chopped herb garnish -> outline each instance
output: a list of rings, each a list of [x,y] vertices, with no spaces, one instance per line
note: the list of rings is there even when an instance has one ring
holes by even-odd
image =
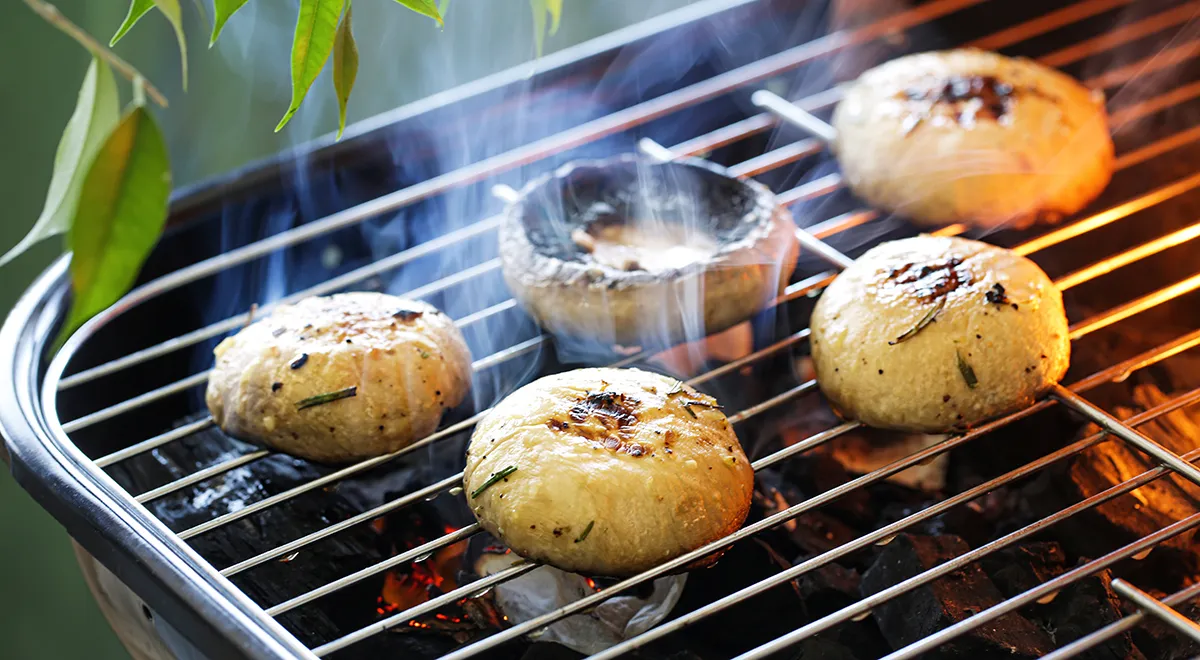
[[[957,366],[961,374],[969,388],[973,389],[977,386],[978,382],[975,372],[972,368],[964,359],[960,352],[956,352],[957,362]]]
[[[498,482],[506,478],[518,470],[517,466],[508,466],[494,473],[478,488],[471,493],[472,500],[477,497],[486,490]]]
[[[912,338],[920,332],[933,321],[945,306],[946,296],[941,296],[932,308],[919,320],[915,326],[902,334],[894,340],[889,340],[889,345],[895,345]]]
[[[667,398],[671,396],[682,391],[684,385],[681,380],[676,380],[674,384],[670,390],[666,394]]]
[[[684,406],[686,411],[691,417],[696,418],[697,418],[697,416],[695,412],[691,409],[691,407],[686,404]]]
[[[299,369],[305,365],[309,358],[308,353],[303,353],[298,357],[294,360],[289,365],[291,369]]]
[[[430,357],[430,353],[429,353],[423,349],[419,349],[419,353],[422,359],[429,359]]]
[[[574,541],[574,543],[580,543],[586,539],[593,529],[595,523],[594,519],[588,523],[588,524],[583,531]]]
[[[271,387],[272,391],[272,392],[276,392],[282,388],[284,383],[280,382],[274,382]]]
[[[298,410],[300,410],[328,403],[342,399],[349,398],[356,396],[357,390],[356,386],[352,386],[341,390],[320,394],[300,400],[296,404]]]
[[[392,315],[392,316],[405,322],[408,322],[420,317],[423,316],[424,312],[413,310],[399,310]]]

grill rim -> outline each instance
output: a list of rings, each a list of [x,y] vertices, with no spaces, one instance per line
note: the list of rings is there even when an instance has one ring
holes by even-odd
[[[0,326],[0,344],[13,349],[0,352],[0,459],[7,463],[16,482],[62,525],[68,534],[210,658],[316,658],[313,652],[211,566],[143,508],[123,501],[121,488],[68,439],[66,443],[48,426],[41,403],[50,360],[42,358],[65,313],[69,296],[69,253],[56,259],[33,280]],[[413,117],[491,93],[532,75],[525,63],[356,122],[347,128],[345,139],[336,143],[332,133],[172,192],[167,230],[187,224],[200,209],[263,185],[262,181],[283,175],[298,162],[310,168],[315,158],[333,158],[367,142],[381,139]],[[624,49],[732,11],[772,0],[704,0],[589,40],[536,61],[532,79],[543,78],[619,53]],[[92,333],[81,328],[60,350],[59,356],[72,356]],[[104,312],[88,324],[93,332],[108,320]]]
[[[54,290],[50,295],[56,295],[55,304],[58,304],[61,308],[61,302],[65,295],[65,290]],[[727,6],[734,7],[747,4],[751,0],[734,0],[730,2],[729,1]],[[49,325],[38,326],[38,328],[45,329],[53,329],[54,314],[50,314],[49,319]],[[0,431],[5,430],[4,421],[2,418],[6,411],[4,408],[0,408]],[[47,388],[43,388],[47,392],[42,396],[48,396],[53,393]],[[7,366],[6,364],[7,360],[0,359],[0,366]],[[42,335],[43,344],[40,344],[37,348],[39,351],[43,345],[44,347],[44,335]],[[0,332],[0,338],[8,337],[4,332]],[[36,359],[37,352],[34,353],[35,360],[32,360],[32,364],[36,364]],[[194,607],[191,607],[187,609],[194,614]],[[906,649],[901,649],[899,653],[904,653]],[[76,449],[72,443],[70,446],[71,449]],[[65,271],[65,264],[62,264],[61,267]],[[36,388],[36,376],[34,377],[35,383],[35,390]],[[304,656],[309,656],[311,655],[306,653]],[[43,419],[42,425],[46,424]],[[41,317],[37,317],[42,319],[44,324],[44,319]],[[257,611],[257,606],[253,606]],[[1,389],[4,385],[0,385]],[[7,324],[5,329],[7,331]],[[32,290],[31,288],[30,292],[31,294]],[[34,338],[37,338],[36,334]],[[57,266],[61,264],[56,264]],[[56,436],[56,433],[53,434]],[[41,277],[40,280],[41,283]]]

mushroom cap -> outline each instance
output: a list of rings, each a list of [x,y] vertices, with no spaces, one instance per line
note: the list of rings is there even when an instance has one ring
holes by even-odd
[[[1071,77],[1031,61],[973,49],[910,54],[866,71],[847,89],[832,118],[838,133],[835,148],[845,181],[855,193],[873,206],[906,216],[917,224],[933,226],[961,222],[979,226],[1026,225],[1039,219],[1049,221],[1080,211],[1106,187],[1113,169],[1114,149],[1108,130],[1103,93],[1087,89]]]
[[[961,238],[921,236],[882,244],[868,251],[837,277],[818,300],[811,318],[811,351],[818,382],[833,406],[845,415],[874,427],[934,433],[961,429],[1028,405],[1062,378],[1068,368],[1070,349],[1068,325],[1060,292],[1037,264],[1009,250]]]
[[[664,163],[627,155],[606,160],[573,162],[526,185],[519,200],[508,208],[499,238],[504,277],[515,297],[544,328],[557,335],[620,345],[668,344],[700,338],[745,321],[769,303],[792,274],[798,250],[792,219],[767,188],[753,181],[737,179],[715,164],[693,158]],[[598,260],[577,243],[579,233],[613,226],[648,231],[670,231],[682,241],[710,244],[711,252],[698,259],[662,268],[624,268]]]
[[[468,447],[464,486],[472,510],[483,527],[523,557],[548,563],[564,570],[594,575],[618,576],[636,574],[727,535],[740,527],[750,508],[754,474],[730,424],[713,399],[669,377],[635,369],[586,368],[545,377],[519,389],[495,407],[477,426]]]
[[[468,392],[471,376],[471,358],[463,337],[450,318],[429,304],[378,293],[361,292],[308,298],[291,305],[280,305],[267,317],[226,338],[215,348],[216,364],[209,378],[205,400],[215,421],[226,433],[299,457],[326,463],[346,462],[393,452],[436,430],[445,409],[458,405]],[[353,394],[314,405],[303,404],[310,397],[346,392],[353,386]]]

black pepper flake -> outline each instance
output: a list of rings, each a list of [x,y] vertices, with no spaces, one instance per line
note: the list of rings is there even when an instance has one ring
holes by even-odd
[[[997,304],[1005,304],[1009,302],[1006,295],[1006,291],[1004,286],[996,282],[985,294],[985,298],[988,303]]]
[[[943,403],[949,402],[951,398],[952,397],[948,394],[944,394],[942,398]]]
[[[1011,306],[1013,310],[1018,311],[1019,311],[1019,305],[1016,303],[1012,303]]]
[[[884,374],[884,370],[883,369],[879,369],[878,372],[879,375],[883,375]]]
[[[409,322],[423,316],[424,312],[413,310],[400,310],[392,314],[393,317],[405,322]]]
[[[307,353],[304,353],[292,361],[289,365],[291,369],[298,369],[302,367],[308,362],[309,356]]]
[[[978,339],[982,339],[982,338],[981,334],[976,334],[976,338]]]
[[[353,344],[352,340],[348,338],[345,341],[346,344]]]
[[[274,382],[271,387],[272,392],[276,392],[280,390],[283,386],[282,382]]]

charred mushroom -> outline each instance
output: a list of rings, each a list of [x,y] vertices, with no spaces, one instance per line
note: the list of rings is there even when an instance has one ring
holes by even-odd
[[[902,214],[925,226],[960,222],[988,227],[1004,224],[1025,225],[1038,220],[1054,220],[1081,210],[1106,187],[1113,169],[1114,149],[1108,130],[1103,94],[1088,89],[1065,74],[1025,59],[1014,59],[970,48],[905,56],[865,72],[846,91],[832,118],[838,133],[835,147],[845,180],[857,195],[876,207]]]
[[[300,457],[321,462],[339,463],[393,452],[436,430],[444,410],[460,403],[470,387],[470,354],[461,334],[451,319],[429,304],[377,293],[351,293],[305,299],[291,305],[282,305],[270,315],[222,341],[215,349],[216,363],[208,382],[206,401],[215,422],[228,434]]]
[[[1005,249],[967,239],[921,236],[881,244],[866,253],[836,278],[820,298],[811,317],[811,351],[818,382],[831,403],[843,414],[875,427],[932,433],[961,429],[1027,405],[1066,375],[1070,352],[1069,332],[1061,294],[1044,272],[1030,260]]]
[[[510,207],[499,237],[504,276],[515,296],[542,326],[555,334],[624,345],[679,342],[721,331],[751,317],[774,297],[793,271],[798,249],[789,212],[778,206],[771,192],[756,182],[734,178],[718,166],[698,159],[663,163],[627,156],[606,160],[573,163],[530,183]]]
[[[519,389],[495,407],[477,426],[468,448],[463,484],[472,510],[485,529],[523,557],[543,561],[564,570],[591,575],[620,576],[635,574],[726,536],[739,528],[750,510],[754,474],[733,430],[715,400],[673,379],[636,369],[586,368],[545,377]]]

